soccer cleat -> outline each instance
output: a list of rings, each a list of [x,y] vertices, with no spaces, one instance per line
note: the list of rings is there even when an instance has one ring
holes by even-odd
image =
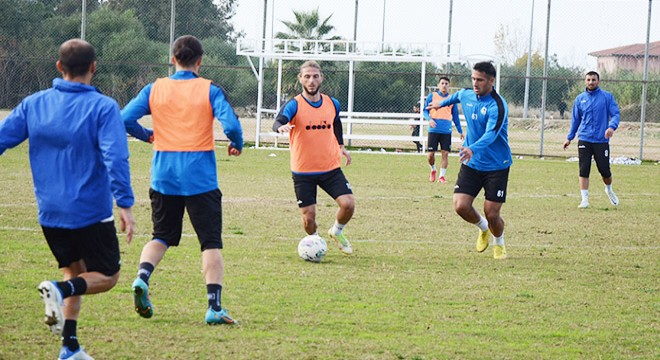
[[[53,334],[60,336],[62,332],[64,324],[64,318],[62,310],[63,302],[62,294],[53,281],[44,281],[39,284],[38,288],[45,305],[45,316],[44,320],[45,324],[49,326],[50,329]]]
[[[86,353],[82,347],[75,351],[71,351],[67,346],[63,346],[61,349],[58,360],[94,360],[93,358]]]
[[[341,252],[342,252],[347,255],[349,255],[353,253],[352,247],[350,243],[343,233],[338,235],[335,234],[332,229],[328,230],[328,235],[335,241],[339,248]]]
[[[480,231],[477,241],[476,248],[479,253],[483,252],[488,248],[490,235],[490,231],[488,229],[485,231]]]
[[[618,198],[614,192],[612,191],[608,191],[606,187],[605,189],[605,193],[607,194],[610,201],[612,205],[617,206],[618,206],[619,202]]]
[[[580,204],[578,206],[579,209],[585,209],[589,207],[589,202],[585,200],[582,200]]]
[[[431,170],[429,178],[429,182],[435,182],[436,178],[437,170]]]
[[[444,176],[440,176],[438,180],[439,183],[445,183],[447,182]]]
[[[134,280],[132,287],[134,300],[135,310],[141,317],[146,318],[151,318],[153,314],[153,308],[150,299],[148,291],[148,285],[139,277]]]
[[[505,245],[494,245],[493,247],[494,255],[494,259],[506,259],[507,257]]]
[[[238,323],[228,315],[226,309],[222,309],[219,311],[215,311],[209,307],[206,313],[205,320],[208,325],[217,325],[222,324],[233,325]]]

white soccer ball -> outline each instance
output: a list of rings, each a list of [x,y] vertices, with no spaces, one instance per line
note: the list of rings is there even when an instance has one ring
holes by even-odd
[[[302,239],[299,243],[298,248],[298,253],[300,257],[304,260],[317,263],[322,261],[325,256],[327,252],[327,244],[324,239],[317,235],[308,235]]]

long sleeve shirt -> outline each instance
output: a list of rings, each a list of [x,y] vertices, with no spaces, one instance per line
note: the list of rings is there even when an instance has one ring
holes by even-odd
[[[577,134],[579,140],[595,143],[608,143],[609,139],[605,138],[605,133],[608,127],[617,130],[620,119],[620,113],[618,105],[611,93],[597,88],[593,91],[586,90],[577,96],[573,106],[571,126],[566,139],[573,140]]]

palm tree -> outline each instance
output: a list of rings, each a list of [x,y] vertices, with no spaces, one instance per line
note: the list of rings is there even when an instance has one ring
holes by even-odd
[[[309,12],[301,11],[293,11],[295,21],[280,20],[287,27],[287,32],[279,32],[275,34],[275,38],[282,39],[328,40],[341,40],[341,36],[328,36],[336,28],[330,24],[331,15],[321,21],[318,8]],[[297,93],[299,89],[297,78],[298,68],[302,63],[302,61],[288,61],[284,66],[284,70],[282,82],[282,92],[287,95]],[[303,52],[315,52],[314,48],[327,52],[330,48],[328,43],[319,45],[308,42],[303,45]],[[324,88],[328,90],[337,90],[337,81],[330,80],[325,82]],[[338,65],[332,62],[325,62],[321,64],[325,70],[337,69]],[[334,51],[342,51],[346,48],[342,43],[334,46]],[[299,50],[295,43],[288,45],[288,49],[295,51]],[[275,46],[282,49],[284,44],[279,44]]]
[[[328,37],[327,36],[330,32],[334,30],[334,26],[329,24],[332,14],[320,22],[318,8],[310,12],[298,11],[293,11],[296,21],[294,22],[284,20],[280,21],[288,28],[288,32],[278,32],[275,36],[275,38],[284,39],[299,39],[322,40],[337,40],[342,38],[338,36]]]

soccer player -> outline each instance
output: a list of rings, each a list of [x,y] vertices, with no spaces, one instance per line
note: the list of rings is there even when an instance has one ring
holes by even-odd
[[[218,186],[213,128],[214,118],[219,119],[230,142],[228,149],[228,156],[240,156],[243,146],[242,127],[224,91],[218,84],[198,76],[202,61],[203,50],[200,41],[193,36],[188,35],[177,38],[174,44],[172,61],[177,71],[169,78],[161,78],[143,88],[139,93],[121,112],[128,133],[143,141],[153,143],[154,151],[151,172],[151,187],[149,191],[152,209],[153,237],[143,248],[137,277],[132,284],[135,308],[140,317],[149,318],[154,314],[149,295],[149,281],[154,270],[164,256],[169,247],[178,246],[181,238],[183,214],[187,211],[201,246],[203,269],[207,289],[208,303],[205,320],[209,325],[236,323],[221,305],[221,294],[224,275],[224,262],[222,254],[222,194]],[[151,114],[153,130],[142,127],[137,121],[146,114]]]
[[[581,195],[581,201],[577,208],[589,208],[588,191],[592,156],[595,161],[599,172],[605,185],[605,191],[612,205],[618,206],[619,202],[618,198],[612,189],[612,176],[609,161],[609,140],[618,126],[620,119],[619,107],[612,94],[599,88],[600,79],[598,73],[590,70],[585,77],[586,90],[577,96],[573,105],[571,126],[566,140],[563,145],[564,150],[568,147],[577,134],[578,138],[579,178],[579,183]]]
[[[509,170],[512,163],[512,157],[508,142],[508,107],[506,102],[495,90],[493,86],[496,75],[495,67],[489,62],[479,62],[474,65],[471,76],[473,88],[460,90],[438,105],[431,104],[430,108],[442,107],[461,102],[467,125],[467,135],[459,153],[461,165],[455,187],[453,200],[455,212],[466,221],[476,225],[480,230],[476,246],[479,253],[487,249],[491,232],[494,239],[494,259],[503,259],[507,257],[504,241],[504,222],[500,214],[501,208],[506,199]],[[485,219],[473,206],[474,200],[483,187],[485,195],[484,209]]]
[[[302,214],[303,227],[307,234],[317,234],[316,209],[317,185],[335,200],[339,206],[334,224],[328,231],[328,235],[333,239],[344,254],[352,254],[353,250],[350,243],[342,231],[354,213],[355,199],[350,186],[341,169],[341,156],[346,157],[346,165],[351,164],[351,158],[343,143],[342,126],[339,116],[340,103],[335,99],[319,91],[324,78],[319,64],[314,61],[307,61],[301,65],[298,79],[303,88],[303,92],[287,102],[277,116],[272,128],[279,133],[289,133],[291,158],[290,163],[297,202]]]
[[[47,242],[63,274],[63,282],[45,281],[37,286],[45,305],[45,322],[53,333],[63,338],[59,359],[92,359],[79,344],[77,336],[77,321],[81,308],[81,295],[105,292],[114,287],[119,277],[120,267],[120,252],[113,215],[113,196],[118,206],[122,232],[126,231],[128,244],[132,240],[134,225],[132,207],[134,200],[130,180],[127,139],[117,102],[99,92],[91,83],[96,70],[95,51],[91,44],[79,39],[71,39],[61,45],[56,66],[62,77],[53,80],[53,87],[26,97],[0,124],[0,153],[29,139],[29,155],[38,209],[38,219]]]
[[[462,142],[464,138],[458,114],[457,106],[451,105],[441,108],[430,108],[429,104],[438,104],[449,97],[448,91],[450,82],[448,77],[443,76],[439,80],[438,85],[438,90],[429,94],[425,101],[423,114],[425,119],[429,121],[427,157],[431,170],[429,181],[432,182],[436,181],[437,171],[435,163],[435,154],[439,147],[441,154],[441,160],[440,175],[438,178],[438,183],[446,183],[445,177],[448,165],[448,155],[451,149],[452,120],[460,136]]]

